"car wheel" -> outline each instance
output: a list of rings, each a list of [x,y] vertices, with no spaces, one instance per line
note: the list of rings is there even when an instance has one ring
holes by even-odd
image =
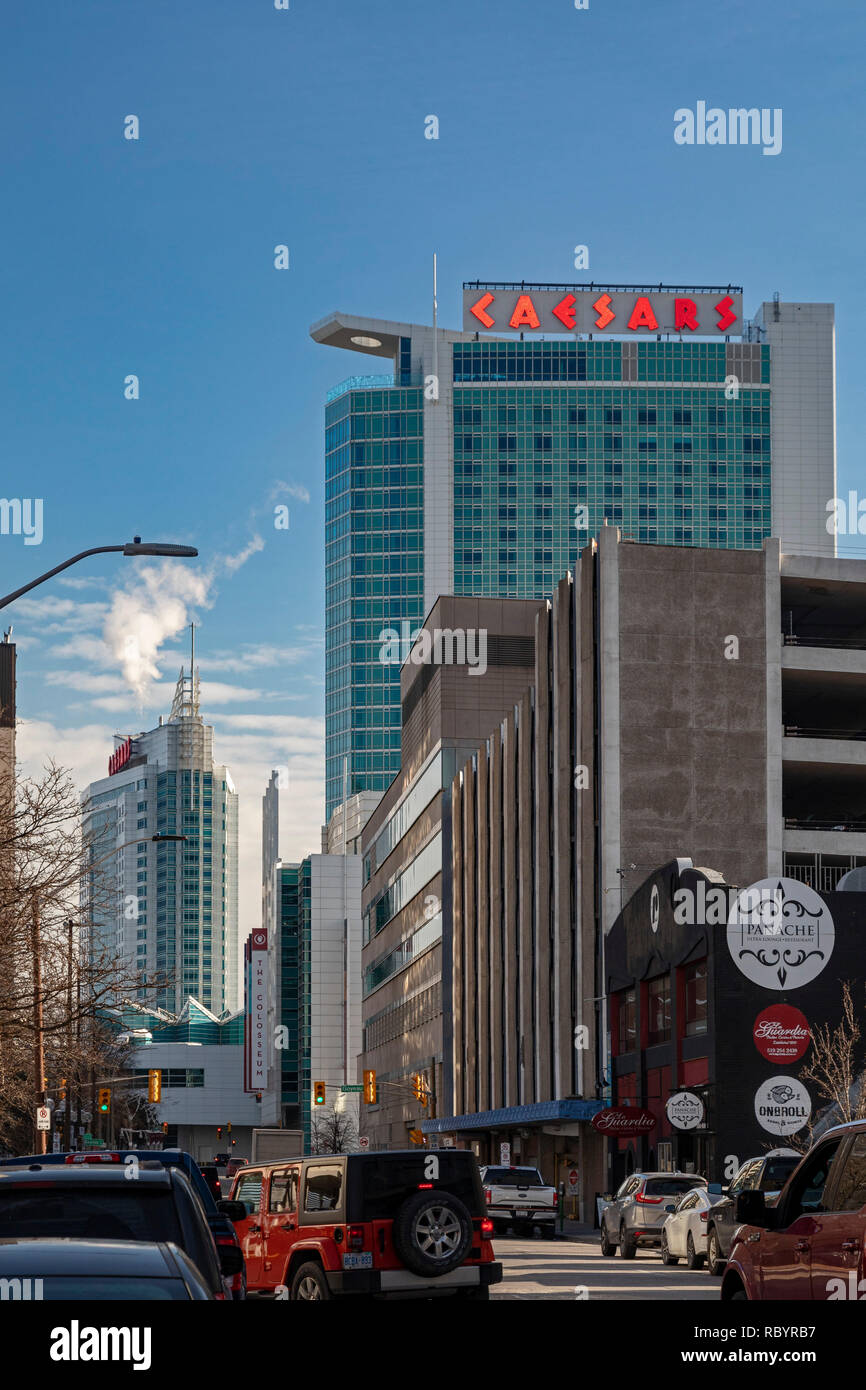
[[[513,1227],[514,1235],[519,1238],[529,1238],[533,1232],[533,1228],[531,1224],[524,1222],[516,1222]]]
[[[451,1272],[464,1262],[472,1246],[473,1233],[472,1220],[464,1203],[451,1192],[434,1190],[415,1193],[399,1208],[393,1220],[392,1237],[395,1250],[407,1269],[420,1276],[433,1277]]]
[[[606,1224],[602,1221],[600,1238],[601,1242],[601,1252],[602,1256],[607,1257],[615,1256],[616,1252],[616,1245],[610,1240]]]
[[[663,1265],[668,1266],[678,1265],[679,1261],[679,1257],[673,1256],[669,1249],[666,1231],[663,1231],[661,1238],[661,1261]]]
[[[313,1262],[309,1262],[300,1266],[293,1276],[290,1296],[292,1301],[320,1301],[332,1298],[323,1270],[319,1264]]]
[[[619,1241],[620,1254],[622,1258],[631,1259],[635,1257],[637,1248],[636,1241],[632,1238],[628,1237],[625,1226],[623,1224],[620,1228]]]
[[[691,1271],[702,1267],[704,1260],[704,1254],[698,1254],[695,1248],[693,1238],[690,1231],[687,1241],[687,1251],[686,1262],[687,1266]]]
[[[731,1296],[729,1301],[749,1301],[746,1293],[742,1288],[738,1288]]]
[[[716,1229],[712,1227],[708,1235],[707,1266],[708,1272],[715,1277],[721,1275],[725,1262],[722,1258]]]

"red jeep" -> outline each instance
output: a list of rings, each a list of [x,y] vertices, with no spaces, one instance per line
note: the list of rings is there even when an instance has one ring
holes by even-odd
[[[789,1177],[775,1206],[769,1206],[762,1191],[741,1191],[736,1198],[736,1220],[741,1223],[734,1233],[730,1257],[723,1273],[722,1296],[723,1300],[866,1300],[866,1119],[837,1126],[825,1133]]]
[[[231,1212],[245,1256],[248,1290],[295,1300],[320,1300],[353,1294],[376,1297],[445,1295],[474,1299],[489,1299],[489,1287],[502,1279],[502,1265],[493,1260],[492,1223],[487,1216],[477,1162],[472,1152],[416,1150],[312,1157],[246,1167],[234,1178]]]

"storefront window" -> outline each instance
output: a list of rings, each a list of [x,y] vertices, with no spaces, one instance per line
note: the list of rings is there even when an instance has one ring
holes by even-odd
[[[704,960],[688,966],[685,971],[685,1032],[688,1036],[706,1033],[707,1029],[707,964]]]
[[[671,1040],[671,995],[670,976],[666,975],[649,981],[648,986],[648,1043],[651,1045]]]

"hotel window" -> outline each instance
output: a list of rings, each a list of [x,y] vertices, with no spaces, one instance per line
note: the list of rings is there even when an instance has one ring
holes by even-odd
[[[636,990],[633,988],[620,993],[619,998],[618,1029],[618,1054],[628,1053],[636,1049],[637,1043],[636,1023],[637,1017]]]
[[[666,975],[650,980],[647,989],[648,1017],[648,1044],[652,1045],[670,1040],[671,1036],[671,997],[670,976]]]
[[[705,960],[687,966],[684,972],[685,988],[685,1032],[687,1036],[702,1034],[707,1031],[707,964]]]

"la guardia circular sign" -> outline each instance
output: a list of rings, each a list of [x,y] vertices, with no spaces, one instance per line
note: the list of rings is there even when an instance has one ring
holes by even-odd
[[[777,1004],[765,1009],[755,1020],[753,1027],[753,1039],[758,1050],[765,1059],[776,1064],[789,1064],[802,1058],[809,1046],[811,1035],[807,1019],[801,1011],[788,1004]]]
[[[754,983],[767,989],[789,991],[807,985],[820,974],[828,963],[835,944],[835,928],[829,909],[823,899],[806,884],[790,878],[765,878],[740,891],[731,908],[727,929],[727,942],[732,958],[742,973]]]

